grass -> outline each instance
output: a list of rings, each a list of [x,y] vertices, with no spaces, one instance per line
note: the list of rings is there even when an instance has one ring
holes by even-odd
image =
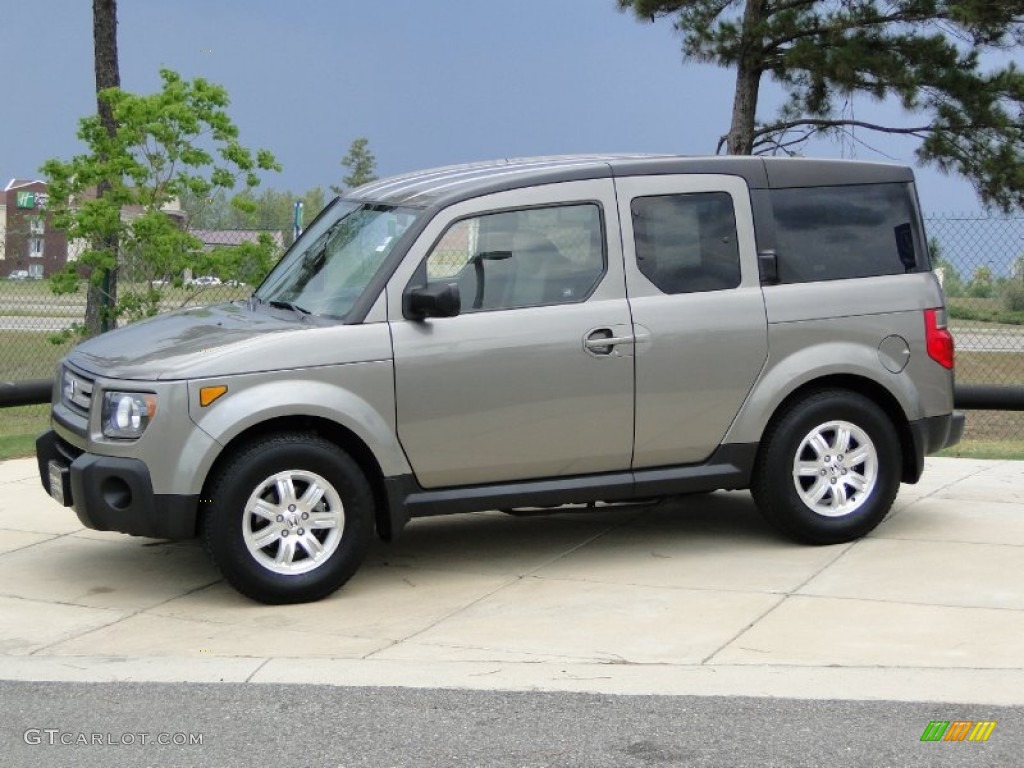
[[[3,426],[0,430],[0,460],[33,456],[35,451],[35,439],[47,429],[49,418],[49,406],[40,405],[1,409]]]
[[[957,321],[954,325],[962,325],[964,321],[973,321],[988,324],[993,324],[1019,326],[1024,325],[1024,312],[1007,310],[1001,300],[996,298],[947,297],[947,307],[950,318]]]
[[[1024,460],[1024,440],[1017,439],[1005,440],[985,440],[967,439],[956,445],[946,449],[936,455],[943,457],[985,459]],[[967,419],[970,420],[970,413]]]
[[[17,381],[52,377],[58,362],[70,348],[70,344],[55,345],[48,340],[48,334],[44,332],[26,331],[0,331],[0,379],[7,381]]]

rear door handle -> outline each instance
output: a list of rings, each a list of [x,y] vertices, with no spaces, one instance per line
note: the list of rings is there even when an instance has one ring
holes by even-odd
[[[584,339],[584,346],[586,350],[595,355],[607,356],[613,354],[614,348],[618,345],[631,345],[635,343],[635,337],[631,335],[627,336],[615,336],[611,328],[598,328],[588,333]]]

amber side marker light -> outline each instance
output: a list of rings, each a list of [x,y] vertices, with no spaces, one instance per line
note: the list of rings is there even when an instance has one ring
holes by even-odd
[[[227,392],[228,387],[224,385],[210,386],[201,388],[199,394],[200,406],[205,407],[211,404]]]

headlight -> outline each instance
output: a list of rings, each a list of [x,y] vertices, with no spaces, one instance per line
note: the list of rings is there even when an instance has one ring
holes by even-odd
[[[102,420],[103,433],[106,437],[119,438],[139,438],[155,416],[157,408],[157,396],[149,393],[105,392],[103,401]]]

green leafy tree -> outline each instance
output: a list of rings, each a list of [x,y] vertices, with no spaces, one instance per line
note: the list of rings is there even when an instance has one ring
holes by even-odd
[[[1024,4],[1019,0],[617,0],[620,9],[630,9],[643,21],[670,16],[682,37],[685,58],[736,69],[731,125],[718,144],[731,154],[796,153],[808,139],[821,135],[836,137],[853,135],[853,131],[875,131],[919,138],[918,159],[971,180],[984,202],[1007,209],[1024,206],[1024,76],[1013,63],[985,68],[985,53],[1013,51],[1024,39]],[[901,124],[884,125],[856,119],[850,105],[858,95],[875,101],[893,97],[903,107],[906,118]],[[759,90],[766,77],[781,85],[789,97],[779,113],[769,117],[758,115]]]
[[[977,266],[973,271],[971,280],[967,287],[967,295],[973,298],[990,298],[993,293],[993,285],[991,269],[987,266]]]
[[[248,191],[260,184],[258,172],[281,169],[269,150],[250,151],[238,142],[238,130],[226,112],[229,101],[226,89],[200,78],[188,82],[171,70],[161,68],[162,90],[150,95],[136,95],[114,88],[103,90],[98,97],[110,107],[117,130],[110,135],[98,114],[80,119],[78,135],[88,150],[66,161],[51,159],[41,168],[50,184],[49,204],[55,226],[64,231],[70,242],[87,243],[76,261],[69,263],[66,270],[51,277],[51,286],[57,294],[76,291],[83,270],[94,282],[129,258],[145,279],[146,289],[122,291],[110,312],[114,319],[123,315],[132,318],[156,313],[162,292],[155,279],[180,275],[195,264],[203,246],[167,209],[185,194],[205,199],[242,187]],[[94,192],[101,184],[107,187],[102,197]],[[236,203],[247,208],[247,200]]]
[[[1011,312],[1024,312],[1024,254],[1015,258],[1011,267],[1011,278],[1004,283],[1001,290],[1001,296],[1005,309]]]
[[[331,190],[337,194],[343,193],[346,188],[354,188],[374,181],[378,178],[375,174],[376,162],[375,155],[368,149],[368,140],[364,137],[359,137],[352,142],[347,153],[339,163],[350,171],[342,180],[344,186],[338,187],[331,185]]]

